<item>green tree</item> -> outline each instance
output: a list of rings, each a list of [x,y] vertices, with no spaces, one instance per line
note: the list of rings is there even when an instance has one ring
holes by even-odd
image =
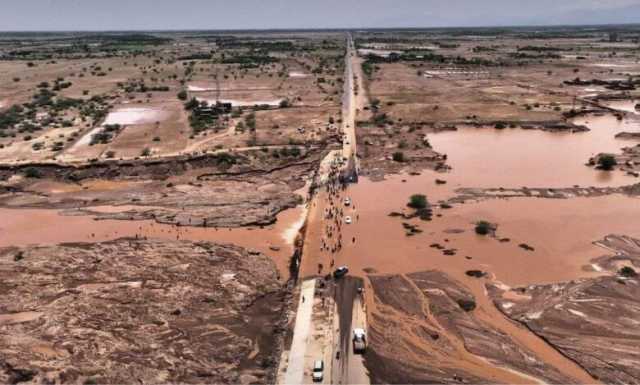
[[[422,209],[426,208],[428,204],[426,196],[422,194],[415,194],[410,197],[409,202],[407,205],[412,208],[417,209]]]
[[[601,155],[598,159],[598,167],[603,170],[612,170],[617,163],[617,162],[614,156],[609,154],[603,154],[605,155]]]
[[[489,234],[494,231],[495,231],[495,226],[491,224],[491,223],[487,221],[482,220],[478,222],[477,221],[475,228],[475,232],[480,235],[485,235]]]
[[[637,272],[632,268],[628,266],[625,266],[621,268],[618,273],[622,276],[625,277],[632,278],[637,276]]]
[[[24,175],[28,178],[40,178],[42,177],[42,173],[36,168],[32,167],[29,167],[25,169]]]

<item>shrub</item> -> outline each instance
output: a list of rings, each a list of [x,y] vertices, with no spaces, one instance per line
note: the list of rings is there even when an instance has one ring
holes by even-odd
[[[617,163],[617,162],[614,156],[609,154],[604,154],[606,155],[601,155],[598,159],[598,167],[603,170],[612,170]]]
[[[462,310],[463,309],[466,312],[472,311],[476,308],[476,304],[474,300],[460,299],[456,301]]]
[[[618,274],[624,277],[632,278],[637,276],[637,272],[632,268],[628,266],[623,266],[618,272]]]
[[[180,100],[184,101],[188,99],[187,98],[188,96],[186,91],[184,89],[177,94],[177,98]]]
[[[392,156],[393,160],[397,162],[403,162],[405,161],[405,157],[403,152],[399,151],[398,152],[394,152]]]
[[[495,226],[490,223],[486,221],[482,220],[482,221],[477,222],[475,228],[475,232],[480,235],[485,235],[489,234],[494,231],[495,231]]]
[[[280,100],[279,107],[282,108],[286,108],[290,107],[290,103],[289,100],[285,99],[284,98],[281,102]]]
[[[40,178],[42,177],[42,173],[36,168],[32,167],[27,167],[29,168],[26,168],[24,173],[25,177],[30,178]]]
[[[409,202],[407,205],[412,208],[417,209],[421,209],[426,208],[428,204],[426,196],[422,194],[415,194],[410,197]]]

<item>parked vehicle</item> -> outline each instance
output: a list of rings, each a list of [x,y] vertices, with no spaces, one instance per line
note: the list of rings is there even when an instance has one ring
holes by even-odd
[[[352,218],[350,216],[346,216],[345,219],[345,223],[347,224],[351,224],[352,222]]]
[[[348,197],[344,199],[344,205],[346,206],[350,206],[351,204],[351,202],[350,197],[349,199]]]

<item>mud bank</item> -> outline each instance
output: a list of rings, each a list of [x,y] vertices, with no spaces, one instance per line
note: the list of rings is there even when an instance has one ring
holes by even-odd
[[[187,162],[175,169],[168,163],[158,163],[151,166],[131,166],[139,171],[130,170],[116,177],[121,167],[110,168],[106,165],[77,169],[70,167],[50,167],[41,178],[12,178],[4,183],[0,204],[5,207],[75,209],[82,209],[100,218],[108,219],[151,220],[161,223],[185,226],[218,227],[265,226],[275,223],[277,214],[300,204],[303,199],[297,192],[306,185],[309,173],[313,171],[319,160],[310,155],[309,159],[287,163],[267,169],[238,165],[222,170],[215,166],[200,165]],[[126,212],[91,213],[90,206],[131,206]],[[116,179],[102,179],[105,175],[113,172]],[[80,172],[82,176],[74,177],[75,172]]]
[[[0,313],[14,316],[14,321],[0,326],[2,361],[0,380],[6,383],[18,369],[28,381],[123,383],[134,380],[144,382],[196,382],[239,383],[272,381],[269,372],[274,363],[271,346],[282,308],[281,291],[275,266],[267,256],[234,246],[182,241],[147,241],[132,239],[93,244],[79,243],[45,247],[5,248],[0,251],[1,292]],[[42,313],[40,317],[20,317],[26,312]]]
[[[535,198],[558,199],[569,199],[577,197],[599,197],[614,194],[620,194],[632,197],[640,196],[640,183],[631,185],[616,187],[581,187],[559,188],[532,188],[510,189],[499,188],[487,189],[461,188],[456,190],[457,196],[448,200],[447,203],[463,203],[470,200],[475,200],[497,198]]]
[[[367,353],[366,362],[375,382],[394,383],[405,381],[416,383],[447,383],[451,382],[474,383],[523,383],[540,382],[573,383],[590,379],[583,375],[578,378],[569,377],[548,364],[527,348],[520,345],[505,332],[486,322],[476,315],[476,301],[472,293],[460,283],[441,272],[427,271],[401,276],[370,276],[376,304],[370,324],[370,344],[371,352]],[[565,367],[565,372],[581,374]]]
[[[519,322],[590,373],[594,378],[605,383],[627,384],[640,382],[640,350],[640,335],[638,326],[640,317],[640,281],[637,276],[630,272],[623,274],[617,270],[624,265],[636,270],[640,267],[640,240],[629,237],[609,236],[597,243],[616,253],[593,260],[593,265],[602,271],[607,270],[613,275],[547,285],[533,285],[506,290],[494,285],[489,285],[489,292],[497,307],[508,317]]]

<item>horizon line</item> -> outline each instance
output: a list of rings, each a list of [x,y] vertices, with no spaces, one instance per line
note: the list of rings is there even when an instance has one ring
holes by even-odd
[[[128,32],[305,32],[324,31],[339,32],[343,31],[374,30],[400,31],[405,30],[413,31],[430,30],[465,29],[480,29],[503,28],[507,29],[528,28],[556,28],[603,27],[623,27],[636,26],[640,27],[640,22],[633,23],[615,23],[581,24],[547,24],[515,25],[500,24],[492,25],[458,26],[425,26],[419,27],[415,26],[393,27],[335,27],[291,28],[202,28],[185,29],[181,28],[158,29],[156,28],[142,29],[61,29],[46,29],[38,30],[34,29],[28,30],[0,30],[0,34],[21,33],[105,33]]]

